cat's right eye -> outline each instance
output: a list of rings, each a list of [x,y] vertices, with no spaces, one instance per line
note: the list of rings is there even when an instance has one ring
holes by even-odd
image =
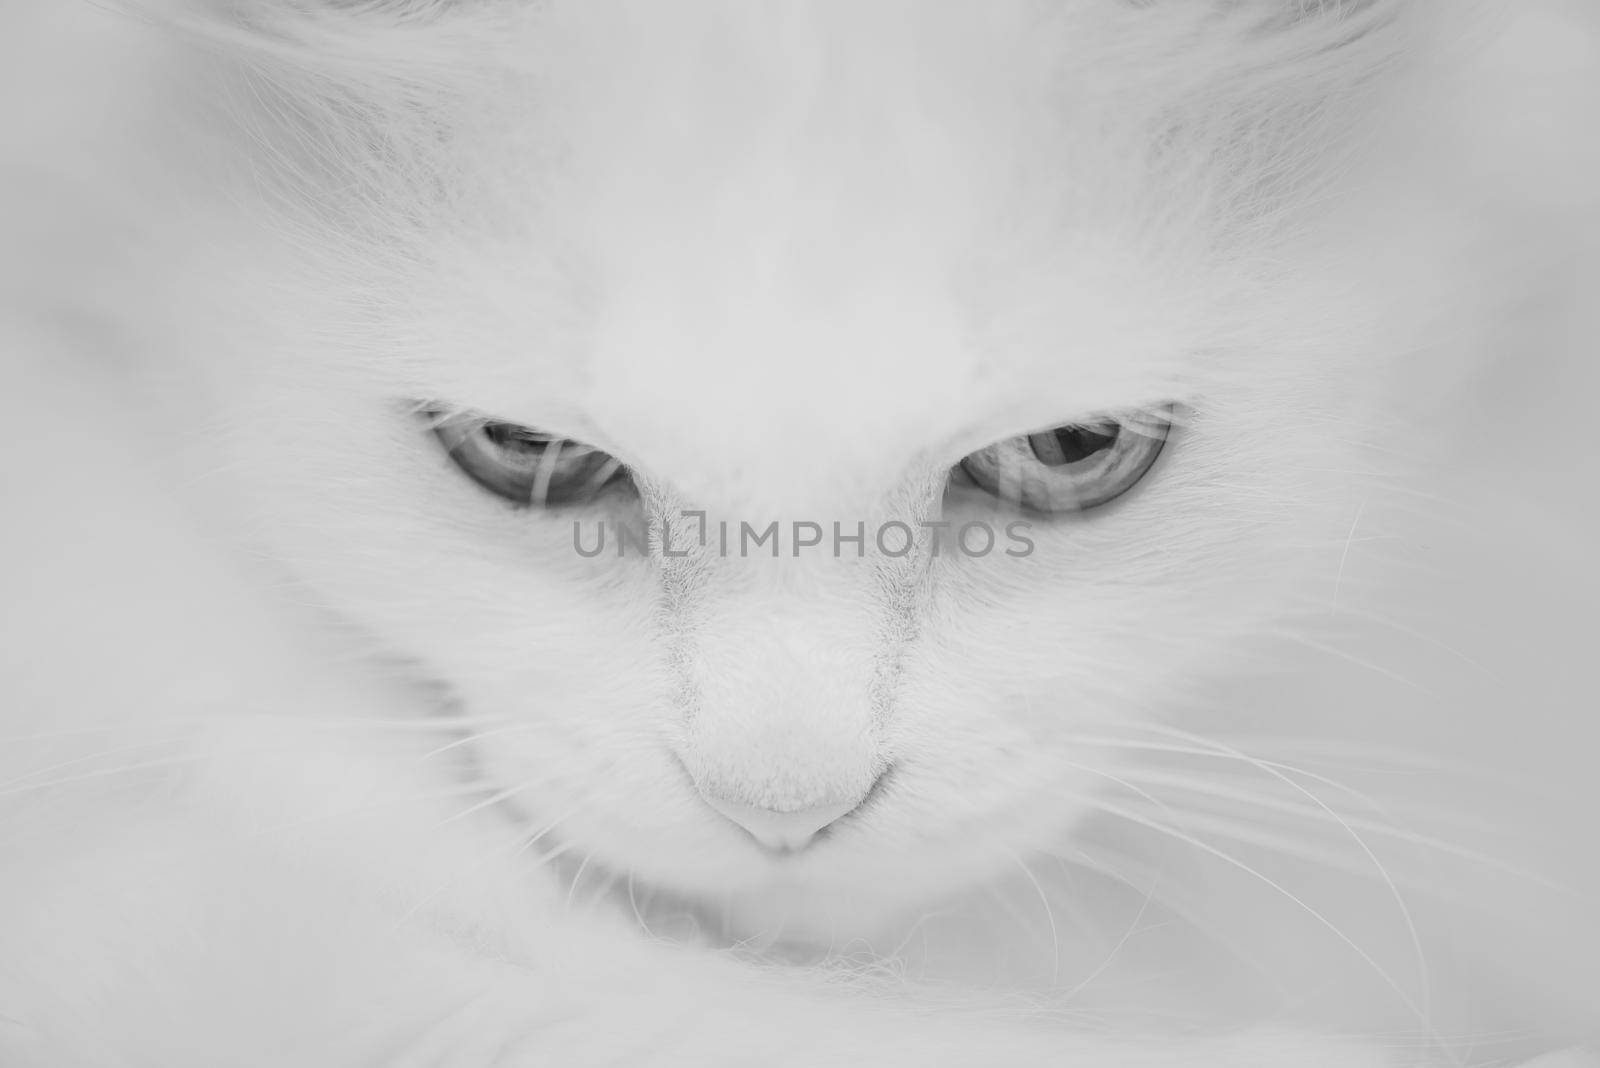
[[[1146,476],[1162,451],[1172,428],[1172,408],[1163,407],[1114,413],[1086,422],[1070,424],[1001,441],[964,458],[954,471],[959,481],[1034,513],[1051,516],[1086,512],[1104,505],[1126,493]]]
[[[516,424],[493,421],[474,415],[425,411],[429,427],[458,469],[480,487],[520,507],[551,507],[582,504],[595,500],[604,492],[632,482],[627,470],[618,459],[592,446]]]

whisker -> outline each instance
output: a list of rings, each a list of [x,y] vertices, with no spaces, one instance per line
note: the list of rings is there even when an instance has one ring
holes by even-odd
[[[1502,775],[1490,770],[1426,754],[1384,747],[1356,745],[1336,739],[1299,739],[1264,739],[1262,744],[1286,745],[1292,744],[1315,749],[1317,758],[1339,755],[1347,759],[1383,760],[1394,767],[1387,769],[1364,766],[1356,770],[1367,772],[1388,771],[1410,775],[1421,773],[1451,774],[1528,790],[1537,790],[1535,782]],[[1071,741],[1087,745],[1100,745],[1138,751],[1197,756],[1234,761],[1238,758],[1212,740],[1162,724],[1148,723],[1130,723],[1123,726],[1159,734],[1180,741],[1154,742],[1147,739],[1119,737],[1111,735],[1074,734]],[[1349,794],[1375,808],[1382,807],[1346,784],[1299,766],[1260,756],[1250,758],[1277,770],[1303,777]]]
[[[1040,901],[1043,906],[1050,933],[1053,953],[1052,958],[1051,988],[1058,986],[1060,981],[1061,949],[1060,938],[1053,910],[1049,900],[1037,878],[1021,857],[1013,855],[1014,860],[1037,894]]]
[[[436,800],[446,800],[479,794],[487,788],[484,782],[461,784],[418,793],[372,800],[358,807],[348,808],[258,828],[250,832],[251,836],[261,836],[303,829],[339,819],[350,818],[386,808]]]
[[[1350,551],[1363,518],[1370,502],[1370,496],[1361,501],[1351,525],[1342,551],[1336,575],[1331,605],[1336,612],[1340,606],[1340,599]]]
[[[626,880],[627,898],[633,915],[639,927],[648,938],[654,939],[654,935],[649,925],[644,918],[635,894],[635,881],[633,872],[629,870],[626,874]]]
[[[1069,1002],[1093,984],[1112,964],[1118,956],[1140,930],[1140,926],[1148,912],[1151,904],[1156,898],[1157,881],[1144,896],[1136,914],[1122,935],[1101,962],[1083,979],[1066,992],[1063,999]]]
[[[593,856],[592,851],[585,854],[572,878],[566,901],[566,908],[570,913],[574,902],[574,898],[584,873]]]
[[[1346,607],[1339,608],[1341,615],[1357,618],[1379,625],[1422,642],[1450,656],[1481,673],[1489,681],[1497,683],[1502,681],[1498,675],[1490,671],[1487,666],[1434,636],[1386,616],[1367,610]]]
[[[1387,868],[1379,859],[1365,840],[1345,818],[1314,793],[1271,764],[1258,760],[1243,752],[1212,740],[1212,744],[1225,751],[1230,755],[1262,771],[1303,796],[1343,828],[1370,862],[1386,885],[1406,926],[1416,960],[1419,978],[1423,988],[1423,1024],[1429,1027],[1432,1016],[1431,1001],[1431,979],[1424,949],[1411,909]]]
[[[250,712],[229,716],[228,724],[242,726],[292,724],[312,731],[374,728],[395,732],[452,732],[478,724],[506,723],[511,717],[502,715],[488,716],[432,716],[425,718],[390,719],[378,717],[308,718],[299,715]],[[8,745],[53,739],[195,727],[211,730],[219,726],[215,717],[194,716],[64,728],[0,736],[0,744]]]
[[[1330,852],[1319,851],[1301,839],[1270,835],[1269,829],[1249,820],[1231,819],[1225,815],[1186,811],[1178,819],[1212,833],[1316,862],[1351,875],[1360,875],[1363,869]],[[1366,830],[1472,863],[1576,900],[1591,900],[1586,895],[1570,886],[1479,852],[1376,823],[1367,827],[1357,823]],[[1399,878],[1412,891],[1421,891],[1435,898],[1440,892],[1440,886],[1414,878]],[[1265,808],[1267,803],[1252,803]]]
[[[1185,832],[1100,798],[1094,798],[1089,801],[1100,811],[1172,837],[1222,861],[1261,881],[1304,911],[1354,952],[1395,992],[1407,1009],[1422,1019],[1427,1018],[1395,979],[1365,950],[1318,910],[1270,877],[1228,853]],[[1075,764],[1079,769],[1102,775],[1166,811],[1167,806],[1144,790],[1103,771]]]
[[[1059,858],[1063,864],[1090,862],[1090,870],[1102,874],[1138,893],[1142,899],[1152,900],[1241,963],[1274,989],[1282,991],[1281,978],[1259,957],[1205,919],[1201,914],[1166,889],[1171,885],[1163,881],[1164,870],[1154,872],[1143,887],[1126,873],[1111,868],[1106,857],[1112,855],[1123,864],[1135,863],[1132,859],[1098,843],[1095,848],[1099,856],[1091,857],[1080,849],[1077,853],[1082,860]]]
[[[531,725],[524,722],[505,725],[494,729],[469,733],[425,753],[418,758],[419,762],[428,760],[458,748],[489,738],[531,729]]]
[[[101,750],[45,766],[32,769],[8,780],[0,781],[0,796],[4,796],[10,788],[26,783],[35,777],[115,756],[175,743],[177,739],[161,738]],[[58,781],[72,781],[69,777]],[[47,782],[41,785],[51,784]]]
[[[1308,634],[1298,631],[1285,631],[1282,636],[1287,640],[1369,671],[1391,680],[1417,693],[1430,697],[1439,697],[1438,693],[1432,689],[1402,675],[1398,672],[1312,637]]]
[[[501,803],[537,785],[540,780],[533,778],[528,778],[494,793],[477,803],[446,818],[440,822],[439,826],[445,826]]]
[[[6,790],[0,790],[0,798],[20,795],[67,785],[95,780],[142,770],[191,764],[205,759],[210,754],[192,754],[183,756],[134,763],[41,782]]]

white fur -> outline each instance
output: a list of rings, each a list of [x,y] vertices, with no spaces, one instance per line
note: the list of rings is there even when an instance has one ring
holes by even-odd
[[[1068,1033],[1069,1018],[1184,1009],[1212,1026],[1256,1019],[1459,1040],[1463,1032],[1528,1029],[1536,1049],[1600,1022],[1600,939],[1587,779],[1595,456],[1583,426],[1595,322],[1572,279],[1594,279],[1596,25],[1577,3],[1158,4],[338,3],[172,0],[122,12],[65,0],[30,0],[0,18],[8,392],[21,408],[6,472],[20,517],[5,575],[16,584],[4,690],[20,791],[7,797],[0,995],[28,1063],[397,1063],[437,1042],[436,1062],[647,1062],[1190,1063],[1191,1051],[1151,1040],[1122,1053]],[[1103,513],[1035,528],[1030,558],[582,560],[571,548],[572,514],[511,512],[459,477],[415,416],[438,402],[590,441],[636,468],[650,507],[751,523],[918,520],[936,508],[943,470],[990,441],[1119,408],[1179,402],[1175,441],[1144,486]],[[894,767],[873,806],[803,855],[775,864],[695,793],[792,808],[857,794]],[[1212,1047],[1216,1063],[1367,1063],[1384,1049],[1278,1037]],[[1114,980],[1177,962],[1195,971],[1166,1002]],[[1393,749],[1430,774],[1398,777],[1372,764]],[[1314,777],[1341,736],[1363,759]],[[1532,774],[1548,798],[1495,783]],[[1175,931],[1146,938],[1147,905]],[[690,946],[647,944],[634,922]]]

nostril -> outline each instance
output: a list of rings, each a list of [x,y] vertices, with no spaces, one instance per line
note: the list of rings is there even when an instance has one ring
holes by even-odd
[[[704,799],[716,811],[743,829],[762,846],[774,852],[787,853],[802,850],[823,829],[854,810],[860,801],[815,806],[789,812],[723,801],[708,796]]]

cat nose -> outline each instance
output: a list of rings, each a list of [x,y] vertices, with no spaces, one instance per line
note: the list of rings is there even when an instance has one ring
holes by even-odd
[[[758,844],[775,853],[792,853],[805,848],[819,832],[855,809],[860,799],[841,803],[815,806],[791,811],[783,811],[731,802],[705,795],[706,801],[710,807],[746,831]]]

